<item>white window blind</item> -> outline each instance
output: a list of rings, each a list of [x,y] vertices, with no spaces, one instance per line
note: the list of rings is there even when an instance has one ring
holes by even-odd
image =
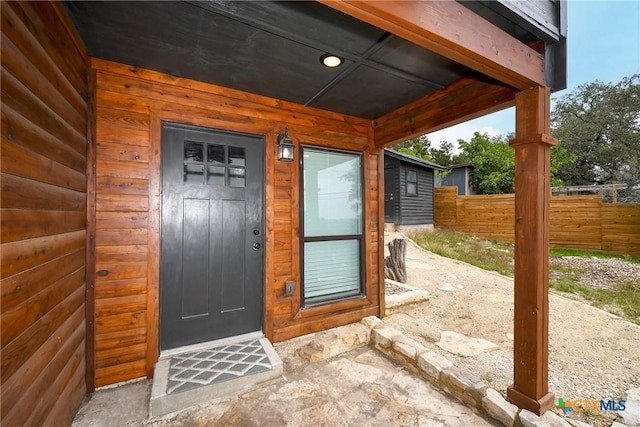
[[[308,303],[317,300],[325,300],[360,294],[359,241],[355,240],[338,240],[336,241],[308,242],[304,243],[304,255],[305,299]]]

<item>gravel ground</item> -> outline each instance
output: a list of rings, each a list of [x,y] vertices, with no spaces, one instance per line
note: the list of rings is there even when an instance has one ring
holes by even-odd
[[[628,262],[614,258],[604,259],[602,258],[590,257],[562,256],[552,258],[552,262],[567,267],[580,269],[581,273],[578,282],[583,285],[594,288],[611,288],[617,284],[628,281],[632,281],[640,286],[640,264]]]
[[[513,382],[513,279],[419,249],[410,243],[407,249],[408,284],[429,291],[432,297],[428,302],[408,307],[405,311],[386,317],[385,322],[451,360],[460,369],[466,369],[484,380],[489,386],[506,395],[506,390]],[[558,400],[562,396],[565,400],[584,399],[619,399],[626,390],[640,386],[640,327],[615,316],[575,300],[550,293],[549,348],[549,388]],[[436,344],[443,330],[455,331],[471,337],[484,338],[500,346],[499,350],[473,357],[458,356],[440,349]],[[568,416],[596,426],[609,426],[615,417],[614,413],[603,411],[592,414],[571,411]],[[621,266],[611,260],[594,260],[590,258],[586,262],[590,265],[598,265],[598,271],[604,271],[604,265],[617,270]],[[451,292],[439,290],[445,284],[464,288]],[[607,273],[600,276],[593,274],[594,282],[603,283]],[[628,266],[626,262],[624,267],[636,272],[637,265]],[[390,234],[385,237],[390,239],[402,236]]]

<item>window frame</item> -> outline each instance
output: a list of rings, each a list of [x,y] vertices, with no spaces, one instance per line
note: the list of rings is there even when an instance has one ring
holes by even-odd
[[[300,145],[299,168],[299,239],[300,293],[300,308],[303,309],[338,303],[350,300],[366,298],[366,285],[365,228],[365,212],[366,212],[364,153],[360,152],[302,144]],[[311,150],[330,153],[340,153],[358,156],[360,160],[360,172],[361,210],[360,214],[361,224],[360,234],[325,235],[305,237],[305,231],[304,210],[305,206],[304,187],[304,150]],[[359,282],[359,292],[355,294],[344,294],[308,302],[305,298],[305,275],[304,271],[305,251],[305,243],[316,242],[343,241],[346,240],[358,240]]]
[[[405,167],[405,195],[409,197],[418,197],[419,195],[418,186],[419,174],[417,169],[416,169]],[[409,192],[409,183],[411,183],[415,184],[415,192]],[[408,177],[410,172],[414,174],[415,174],[415,181],[409,181]]]

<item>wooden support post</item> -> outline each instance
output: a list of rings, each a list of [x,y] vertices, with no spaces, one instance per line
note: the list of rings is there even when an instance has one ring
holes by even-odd
[[[516,94],[516,138],[509,143],[515,150],[515,270],[514,361],[514,385],[507,390],[507,397],[513,403],[538,415],[553,407],[555,398],[548,390],[548,335],[549,217],[551,192],[550,185],[550,148],[557,143],[550,135],[550,89],[542,87],[535,87]]]

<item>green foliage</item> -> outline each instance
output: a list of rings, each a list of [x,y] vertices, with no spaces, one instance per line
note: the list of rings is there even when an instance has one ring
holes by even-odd
[[[491,138],[486,134],[482,135],[476,131],[470,141],[459,140],[459,145],[462,151],[464,160],[473,164],[474,169],[471,175],[472,179],[472,185],[475,191],[480,194],[501,194],[514,192],[514,184],[515,152],[508,144],[506,140],[501,138]]]
[[[491,138],[486,134],[481,136],[477,131],[469,142],[460,139],[459,144],[463,154],[458,157],[459,163],[468,162],[473,163],[475,168],[472,173],[472,184],[476,192],[480,194],[506,194],[515,192],[515,151],[509,146],[507,137],[495,137]],[[558,177],[558,171],[562,168],[576,160],[576,156],[568,152],[563,143],[559,143],[551,149],[551,186],[558,186],[563,185],[563,181]]]
[[[567,151],[574,159],[563,164],[557,171],[557,177],[564,181],[566,185],[608,184],[618,182],[628,183],[629,189],[620,197],[629,201],[640,201],[640,73],[623,79],[616,84],[607,84],[597,81],[582,85],[570,93],[558,99],[552,113],[552,135],[559,140]]]
[[[507,243],[485,240],[466,234],[446,229],[437,229],[432,232],[410,234],[410,238],[423,248],[442,256],[463,261],[487,270],[494,271],[507,276],[513,276],[513,245]]]
[[[563,179],[561,178],[560,171],[572,164],[577,160],[578,156],[569,152],[565,147],[561,140],[557,145],[551,148],[550,163],[551,186],[554,187],[565,185]]]
[[[395,151],[417,157],[427,161],[433,161],[429,154],[430,142],[427,137],[423,135],[417,138],[411,139],[395,145],[389,148]]]
[[[628,255],[624,255],[612,254],[600,252],[579,250],[575,249],[557,248],[550,248],[550,256],[554,257],[567,256],[578,256],[596,258],[608,259],[612,258],[621,259],[628,262],[636,263],[640,263],[640,257],[636,257]]]
[[[449,166],[454,164],[463,162],[460,155],[454,155],[453,150],[453,144],[446,141],[441,141],[438,148],[432,147],[430,142],[426,136],[421,136],[421,137],[408,140],[402,143],[392,146],[391,149],[402,153],[411,155],[442,166]]]
[[[445,141],[441,141],[439,148],[430,148],[429,153],[434,163],[443,166],[449,166],[457,164],[464,163],[464,159],[462,154],[457,154],[457,155],[453,153],[453,144],[449,142]]]

